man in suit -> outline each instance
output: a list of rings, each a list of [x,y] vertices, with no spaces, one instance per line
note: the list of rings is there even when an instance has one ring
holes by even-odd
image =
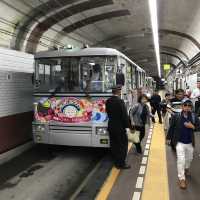
[[[106,102],[106,109],[108,116],[109,119],[108,124],[108,130],[110,137],[110,142],[111,154],[113,158],[116,168],[121,169],[128,169],[131,167],[130,166],[126,164],[126,159],[128,147],[128,140],[126,132],[126,129],[130,127],[129,122],[129,120],[126,107],[124,101],[120,98],[121,96],[121,86],[116,85],[118,86],[113,87],[112,90],[113,96],[109,98]]]

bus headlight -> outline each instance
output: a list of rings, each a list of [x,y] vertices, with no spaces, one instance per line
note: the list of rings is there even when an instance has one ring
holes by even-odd
[[[107,127],[96,127],[96,134],[99,135],[107,135],[108,134]]]
[[[33,127],[33,131],[38,132],[44,132],[45,130],[45,129],[44,125],[34,125]]]
[[[40,135],[36,135],[36,139],[38,142],[42,140],[42,137]]]

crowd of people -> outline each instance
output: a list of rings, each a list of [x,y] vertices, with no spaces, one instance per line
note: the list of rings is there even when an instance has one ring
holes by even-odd
[[[167,91],[163,99],[156,90],[150,98],[141,92],[138,95],[138,103],[131,108],[129,114],[127,113],[127,109],[124,102],[121,98],[121,87],[117,86],[112,89],[113,96],[106,101],[106,110],[109,118],[108,125],[108,130],[110,137],[110,144],[111,154],[116,168],[121,169],[129,169],[131,166],[127,164],[126,160],[128,145],[128,138],[127,133],[134,133],[134,131],[139,131],[139,142],[135,143],[136,151],[137,154],[142,154],[142,148],[141,143],[145,135],[146,125],[150,125],[151,122],[156,124],[155,115],[157,111],[158,119],[158,123],[164,123],[164,127],[166,135],[166,144],[170,145],[177,156],[177,162],[178,182],[181,189],[186,189],[187,185],[186,178],[189,174],[190,165],[193,158],[193,154],[195,142],[195,131],[200,129],[200,122],[198,116],[200,113],[200,81],[197,84],[197,89],[193,91],[196,94],[188,93],[182,89],[177,89],[174,96]],[[179,102],[180,106],[179,112],[173,112],[172,104]],[[194,102],[194,98],[198,99]]]

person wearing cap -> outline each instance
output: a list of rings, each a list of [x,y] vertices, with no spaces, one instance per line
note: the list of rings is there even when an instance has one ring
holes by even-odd
[[[167,144],[174,144],[172,145],[176,148],[177,162],[177,168],[178,174],[179,186],[182,190],[187,188],[186,178],[189,174],[189,170],[191,162],[193,159],[193,154],[195,141],[194,132],[195,129],[198,130],[200,129],[200,122],[197,116],[192,111],[192,105],[193,107],[191,100],[187,98],[187,99],[182,100],[182,111],[181,113],[177,113],[171,117],[170,125],[167,136]]]
[[[190,98],[194,99],[200,97],[200,81],[198,81],[197,84],[197,88],[194,89],[191,94]]]
[[[116,168],[121,169],[128,169],[131,167],[130,166],[126,164],[126,159],[128,147],[128,140],[126,132],[126,129],[130,127],[130,125],[126,107],[124,101],[120,98],[121,96],[121,86],[118,85],[112,88],[112,90],[113,96],[109,98],[106,102],[106,111],[108,115],[109,120],[108,121],[108,130],[110,138],[110,144],[111,154],[115,164]]]

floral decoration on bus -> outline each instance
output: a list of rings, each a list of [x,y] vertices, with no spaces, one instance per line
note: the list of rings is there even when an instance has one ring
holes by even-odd
[[[73,97],[54,98],[56,97],[48,99],[49,98],[42,98],[38,101],[40,102],[35,103],[35,119],[42,122],[46,122],[51,120],[69,123],[89,122],[90,121],[98,123],[99,122],[103,122],[107,121],[108,118],[105,109],[105,102],[106,100],[102,98],[89,100],[85,98],[80,98],[80,99]]]

